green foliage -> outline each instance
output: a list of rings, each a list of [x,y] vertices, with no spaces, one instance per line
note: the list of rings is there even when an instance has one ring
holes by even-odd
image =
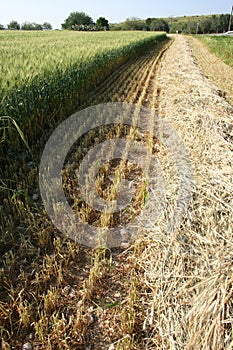
[[[190,34],[197,34],[195,33],[201,34],[218,33],[227,31],[228,29],[230,14],[222,14],[220,15],[198,16],[187,16],[174,18],[170,18],[170,31],[174,33],[178,31],[178,32]],[[233,24],[231,28],[233,30]]]
[[[7,26],[9,30],[20,30],[20,24],[16,21],[11,21]]]
[[[44,29],[43,25],[35,23],[32,23],[26,22],[21,25],[21,30],[42,30]]]
[[[51,24],[48,22],[44,22],[42,26],[44,30],[52,30],[53,29]]]
[[[26,22],[21,25],[21,30],[52,30],[52,25],[50,23],[46,22],[44,24],[40,24],[34,23]]]
[[[230,16],[229,14],[221,14],[220,16],[214,15],[200,22],[200,29],[199,33],[206,34],[212,33],[216,33],[220,32],[222,33],[227,31],[228,29],[229,22]]]
[[[62,25],[63,30],[64,29],[75,30],[79,30],[84,26],[90,26],[94,25],[93,19],[90,16],[83,12],[72,12],[65,21]]]
[[[170,29],[169,26],[168,22],[166,20],[159,18],[150,18],[146,19],[146,24],[149,30],[154,31],[162,31],[169,32]]]
[[[25,145],[29,152],[31,152],[30,147],[29,147],[26,139],[24,135],[24,134],[19,126],[16,121],[12,118],[8,116],[0,116],[0,122],[2,125],[1,127],[0,125],[0,129],[2,132],[2,138],[1,142],[4,142],[4,140],[6,133],[6,129],[8,129],[10,128],[10,124],[12,124],[18,133],[20,137]]]
[[[109,23],[107,19],[103,17],[99,17],[96,22],[97,27],[100,28],[108,30],[109,28]]]
[[[135,17],[130,17],[132,18],[127,18],[126,21],[121,24],[121,29],[124,30],[141,30],[146,29],[145,21],[141,20],[140,19]]]
[[[230,15],[226,14],[221,14],[223,15],[220,15],[218,23],[219,28],[220,32],[223,32],[228,31],[228,27],[229,23]],[[233,30],[233,24],[232,22],[231,29],[229,30]]]
[[[19,32],[3,31],[0,35],[0,48],[1,52],[0,65],[0,115],[7,115],[19,125],[25,138],[30,146],[48,129],[71,114],[83,103],[87,100],[88,94],[116,68],[131,58],[139,54],[159,40],[165,39],[165,35],[161,35],[144,32],[123,32],[119,33],[99,32],[91,34],[68,31]],[[18,151],[21,140],[12,129],[5,129],[5,142],[1,144],[0,155],[8,152],[14,156]]]
[[[227,64],[233,67],[233,37],[219,36],[198,36],[198,39],[202,41],[209,48],[211,52],[215,54],[220,58]]]
[[[19,22],[13,21],[9,24],[8,25],[8,29],[13,30],[25,30],[29,31],[34,30],[40,30],[38,31],[45,30],[52,30],[52,26],[50,23],[46,22],[42,24],[34,23],[36,22],[30,23],[32,22],[25,22],[20,26]],[[3,29],[5,29],[4,26],[0,25],[0,30]]]
[[[111,25],[110,28],[112,30],[133,30],[154,31],[160,31],[169,32],[169,26],[168,22],[164,19],[153,18],[149,18],[145,20],[141,20],[141,19],[135,17],[131,17],[131,18],[126,19],[126,21],[122,23],[118,24]]]
[[[4,25],[0,24],[0,30],[4,30],[5,29]]]
[[[34,24],[33,23],[25,22],[21,25],[21,30],[34,30]]]

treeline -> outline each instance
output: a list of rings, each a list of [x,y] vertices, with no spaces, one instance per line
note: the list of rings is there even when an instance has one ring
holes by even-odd
[[[62,25],[62,29],[74,30],[79,31],[90,31],[105,30],[109,30],[109,24],[108,20],[104,17],[99,17],[95,23],[92,18],[87,14],[83,12],[72,12],[64,22]]]
[[[92,18],[87,14],[83,12],[72,12],[61,25],[63,29],[81,31],[90,31],[105,30],[109,30],[109,23],[107,19],[103,17],[99,17],[95,23]],[[21,25],[16,21],[11,21],[5,29],[4,26],[0,25],[0,29],[17,30],[52,30],[52,25],[47,22],[41,25],[41,24],[26,22]]]
[[[132,18],[128,18],[123,22],[118,24],[114,24],[110,25],[110,29],[113,30],[134,30],[155,31],[162,31],[169,32],[170,30],[169,24],[167,20],[159,18],[149,18],[145,20],[141,20],[141,19],[134,17],[130,17]]]
[[[95,23],[90,16],[83,12],[72,12],[64,22],[62,25],[62,29],[75,30],[85,30],[89,31],[102,30],[143,30],[162,31],[169,32],[169,26],[167,21],[163,19],[151,18],[144,20],[139,19],[134,17],[128,19],[124,22],[119,24],[109,24],[108,20],[103,17],[99,17]]]
[[[229,22],[230,18],[230,14],[213,15],[205,16],[188,16],[173,18],[174,17],[166,18],[148,18],[144,20],[135,17],[127,18],[124,22],[116,24],[109,24],[109,21],[104,17],[99,17],[95,23],[90,16],[83,12],[72,12],[62,24],[62,29],[70,30],[83,31],[114,30],[128,30],[161,31],[173,33],[199,34],[222,33],[228,31]],[[7,26],[7,28],[0,24],[0,30],[6,29],[13,30],[52,30],[52,25],[47,22],[41,24],[26,22],[20,25],[17,21],[11,21]],[[233,22],[232,20],[231,30],[233,30]]]
[[[200,34],[223,33],[227,31],[229,26],[230,14],[220,14],[222,15],[199,16],[186,17],[175,19],[177,18],[170,18],[170,32],[178,32],[190,34],[194,34],[196,33]],[[230,29],[233,30],[233,22]]]
[[[6,29],[3,25],[0,24],[0,30],[8,29],[9,30],[38,30],[51,30],[53,29],[51,24],[47,22],[45,22],[42,24],[26,22],[22,24],[20,24],[16,21],[12,21],[7,25]]]
[[[198,16],[181,17],[175,18],[171,17],[166,19],[158,18],[147,18],[146,20],[142,20],[134,17],[126,19],[127,20],[123,22],[118,24],[109,25],[111,30],[135,30],[158,31],[163,31],[173,33],[180,33],[193,34],[197,33],[201,34],[205,34],[225,32],[228,30],[230,15],[228,14],[220,14],[222,15]],[[233,24],[232,22],[231,30],[233,30]]]

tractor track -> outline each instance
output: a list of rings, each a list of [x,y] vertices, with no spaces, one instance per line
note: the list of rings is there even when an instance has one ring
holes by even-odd
[[[207,311],[215,308],[215,301],[211,304],[208,284],[212,277],[213,271],[202,263],[207,259],[209,266],[213,263],[215,271],[221,270],[224,255],[228,252],[228,260],[232,249],[230,222],[232,215],[229,211],[232,200],[231,171],[229,167],[232,160],[231,122],[232,108],[219,96],[218,89],[204,76],[196,62],[186,37],[178,36],[172,40],[134,61],[123,66],[110,77],[91,100],[93,104],[108,102],[120,102],[124,101],[155,109],[160,115],[171,121],[182,137],[189,150],[197,186],[190,214],[195,220],[185,219],[184,227],[181,227],[177,238],[164,237],[156,241],[137,243],[125,250],[115,249],[97,258],[98,263],[91,266],[86,285],[91,287],[82,300],[84,313],[90,321],[85,330],[80,348],[95,350],[123,349],[132,350],[165,349],[207,349],[211,348],[222,349],[222,345],[230,336],[230,328],[223,323],[221,331],[217,328],[222,316],[221,311],[213,316]],[[226,264],[224,283],[226,287],[225,294],[230,301],[231,276],[229,272],[230,265]],[[200,294],[209,307],[201,313],[196,305],[201,305]],[[214,216],[220,211],[227,222],[219,220],[216,227]],[[217,282],[211,287],[217,294],[222,285]],[[195,267],[204,282],[200,283],[199,277],[194,274]],[[211,317],[216,317],[216,326],[210,324]],[[213,174],[218,174],[219,178],[214,186]],[[212,245],[204,244],[205,239],[216,242]],[[201,326],[203,322],[209,331],[205,333]],[[230,315],[225,316],[225,324],[229,323]],[[97,275],[90,285],[90,276]],[[197,246],[197,240],[203,240],[201,244]],[[196,250],[199,260],[194,258]],[[224,301],[217,299],[221,306]],[[220,237],[214,232],[222,232]],[[174,245],[171,252],[168,248]],[[195,252],[190,255],[191,248]],[[219,246],[219,251],[214,248]],[[224,244],[221,243],[223,236]]]
[[[88,100],[86,104],[82,105],[80,109],[87,106],[100,103],[115,102],[125,102],[144,105],[148,104],[147,102],[148,94],[154,98],[155,83],[154,78],[156,74],[156,71],[160,61],[164,54],[170,46],[172,42],[170,39],[165,42],[159,43],[152,49],[141,56],[134,59],[128,62],[118,69],[106,79],[104,83],[97,89],[88,96]],[[148,88],[153,86],[153,89],[146,90],[146,94],[145,96],[144,88]]]
[[[89,268],[84,284],[83,299],[82,297],[83,313],[92,320],[85,329],[80,347],[80,350],[85,343],[86,349],[97,350],[107,350],[111,344],[115,342],[124,350],[133,345],[133,349],[143,349],[143,345],[140,340],[142,337],[141,331],[137,334],[131,346],[132,338],[132,334],[138,327],[141,328],[144,318],[143,311],[138,319],[137,306],[131,299],[132,289],[141,288],[135,286],[135,282],[137,271],[135,256],[140,255],[141,247],[135,246],[130,249],[125,251],[121,249],[112,249],[106,260],[105,252],[101,258],[97,257],[99,268],[98,273],[96,270],[96,258],[94,259],[95,263]],[[89,98],[88,105],[111,102],[125,102],[142,105],[157,110],[159,105],[160,91],[157,79],[157,74],[160,67],[161,61],[174,41],[170,39],[163,43],[159,43],[154,49],[135,59],[131,62],[125,64],[112,74]],[[130,321],[127,315],[132,312],[132,329],[127,328],[127,325]],[[90,282],[90,277],[95,274],[96,278]],[[86,290],[88,285],[89,293]],[[109,262],[111,259],[111,267]],[[113,307],[117,304],[117,308]]]

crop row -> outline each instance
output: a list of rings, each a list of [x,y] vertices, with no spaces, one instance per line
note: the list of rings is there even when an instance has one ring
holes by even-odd
[[[165,39],[165,34],[142,35],[138,33],[132,37],[130,33],[123,37],[114,35],[115,41],[111,42],[107,32],[107,44],[104,44],[102,49],[100,42],[103,38],[103,33],[91,33],[88,37],[81,33],[79,37],[73,38],[73,43],[75,47],[67,59],[65,55],[65,50],[70,48],[70,41],[67,47],[63,44],[61,51],[64,55],[63,58],[57,47],[54,50],[54,56],[58,55],[58,61],[52,60],[52,65],[48,66],[48,59],[42,55],[36,57],[38,50],[36,38],[33,38],[35,56],[28,70],[22,64],[27,54],[23,49],[26,42],[20,33],[17,55],[14,59],[18,63],[11,67],[8,65],[9,74],[6,74],[6,65],[2,65],[5,70],[4,79],[1,83],[0,92],[1,107],[0,108],[0,115],[5,116],[9,116],[15,120],[21,128],[31,145],[37,138],[41,136],[44,130],[50,128],[79,108],[80,105],[86,101],[89,94],[118,67],[132,58],[141,54],[157,42]],[[4,143],[5,147],[4,152],[12,153],[14,155],[17,146],[19,147],[20,138],[16,136],[16,131],[8,128]],[[93,40],[95,43],[95,35],[97,44],[95,51],[93,47]],[[28,57],[32,57],[32,52],[28,52]],[[48,57],[52,59],[52,52],[50,52]],[[42,50],[47,49],[41,44]],[[60,37],[59,45],[63,42]],[[22,75],[21,71],[24,71],[24,78]],[[80,44],[80,50],[76,47]],[[16,55],[12,50],[12,56]],[[40,72],[36,75],[36,69]],[[38,67],[37,59],[40,63]],[[87,52],[85,57],[84,50]],[[83,40],[79,43],[80,38]],[[45,60],[43,63],[43,56]]]

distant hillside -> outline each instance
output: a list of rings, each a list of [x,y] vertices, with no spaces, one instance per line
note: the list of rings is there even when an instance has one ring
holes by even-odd
[[[215,15],[186,16],[170,18],[166,18],[169,24],[170,32],[175,32],[177,31],[185,33],[197,33],[195,32],[202,33],[218,33],[227,31],[228,29],[230,14],[213,14]]]
[[[176,33],[177,32],[182,33],[193,34],[197,33],[201,34],[216,33],[222,33],[228,30],[230,14],[212,14],[214,15],[186,16],[179,17],[159,18],[153,17],[145,19],[141,19],[133,17],[125,20],[127,21],[117,24],[112,24],[110,27],[111,30],[136,30],[159,31],[164,31],[172,33]],[[233,30],[233,24],[232,22],[231,30]]]

